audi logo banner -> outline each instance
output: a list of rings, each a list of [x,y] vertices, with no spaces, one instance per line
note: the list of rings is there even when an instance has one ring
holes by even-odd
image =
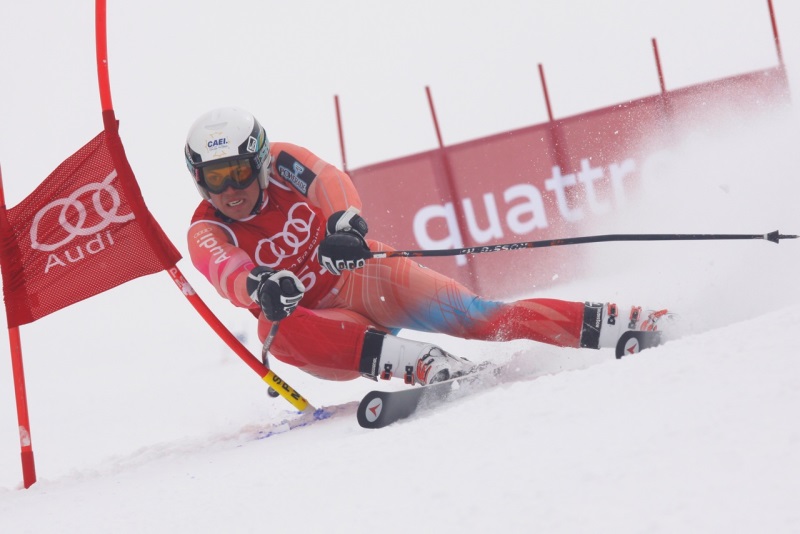
[[[181,256],[161,231],[142,201],[140,191],[126,160],[116,132],[104,131],[66,160],[32,193],[17,206],[0,212],[0,224],[4,236],[1,256],[4,294],[9,327],[29,323],[67,306],[105,291],[132,279],[163,270],[176,262]]]

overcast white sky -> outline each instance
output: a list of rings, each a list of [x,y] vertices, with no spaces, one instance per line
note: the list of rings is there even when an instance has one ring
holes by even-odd
[[[657,37],[668,88],[676,88],[777,64],[766,0],[642,0],[498,2],[408,0],[403,2],[325,1],[281,2],[241,1],[116,2],[108,1],[109,53],[112,93],[122,137],[150,207],[176,242],[183,239],[174,232],[186,222],[196,201],[183,166],[181,150],[189,124],[205,110],[225,104],[249,108],[265,126],[271,139],[298,143],[341,166],[333,96],[341,99],[348,163],[351,168],[436,147],[436,140],[423,87],[431,86],[446,144],[546,121],[547,117],[536,65],[544,64],[555,116],[561,117],[652,94],[659,90],[650,38]],[[0,96],[0,157],[9,205],[14,205],[62,161],[102,128],[95,70],[93,1],[5,3],[0,21]],[[774,0],[784,51],[795,88],[800,72],[800,6],[795,0]]]

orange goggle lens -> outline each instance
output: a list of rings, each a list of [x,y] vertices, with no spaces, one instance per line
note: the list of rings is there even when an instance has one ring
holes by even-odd
[[[198,169],[200,182],[209,192],[217,194],[221,193],[229,187],[237,189],[243,189],[249,186],[255,181],[257,174],[250,160],[238,160],[216,163],[210,163]]]

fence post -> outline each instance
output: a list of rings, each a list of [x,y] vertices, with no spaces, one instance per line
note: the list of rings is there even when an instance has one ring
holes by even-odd
[[[340,146],[341,155],[342,159],[342,170],[346,173],[348,172],[347,161],[346,157],[342,123],[340,109],[339,100],[338,95],[334,95],[335,108]]]
[[[467,222],[462,203],[462,198],[457,189],[454,175],[443,140],[431,92],[429,86],[425,86],[426,93],[434,125],[435,131],[444,168],[446,183],[450,197],[453,203],[458,229],[462,237],[462,244],[466,246],[467,243],[472,244],[469,236]],[[474,292],[479,292],[481,289],[474,268],[474,259],[470,256],[464,256],[465,264],[468,274],[469,284]]]

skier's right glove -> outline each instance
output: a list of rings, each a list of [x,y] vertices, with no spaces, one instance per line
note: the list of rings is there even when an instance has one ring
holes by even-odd
[[[275,271],[263,266],[255,267],[249,274],[247,281],[247,291],[253,301],[259,304],[266,318],[271,321],[279,321],[289,316],[296,308],[306,289],[303,284],[294,274],[287,270]]]

